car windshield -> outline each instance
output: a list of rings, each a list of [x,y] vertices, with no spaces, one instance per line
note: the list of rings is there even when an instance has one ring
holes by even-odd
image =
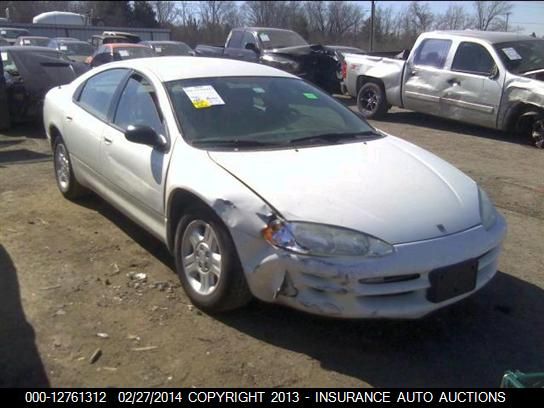
[[[284,30],[271,30],[269,31],[259,31],[258,35],[265,49],[283,48],[287,47],[296,46],[309,45],[301,36],[296,33],[292,31]]]
[[[303,144],[330,144],[379,137],[377,133],[368,123],[337,101],[322,91],[300,79],[277,77],[217,77],[179,80],[165,83],[169,94],[185,140],[194,145],[210,148],[233,147],[291,146]]]
[[[22,41],[22,45],[31,46],[41,46],[46,47],[50,41],[49,38],[23,38]]]
[[[0,36],[10,39],[15,39],[23,35],[28,35],[28,32],[23,30],[5,29],[0,29]]]
[[[538,40],[534,40],[514,41],[494,44],[494,47],[508,70],[515,74],[521,74],[537,70],[544,69],[544,40]]]
[[[165,56],[181,56],[190,55],[191,49],[189,46],[184,43],[157,43],[153,44],[154,50],[158,55]]]
[[[155,53],[151,49],[147,47],[115,47],[114,50],[114,54],[118,54],[121,59],[128,59],[139,58],[154,57]]]
[[[81,42],[68,42],[64,43],[60,43],[59,50],[67,55],[88,56],[93,54],[93,49],[91,45],[87,43]]]

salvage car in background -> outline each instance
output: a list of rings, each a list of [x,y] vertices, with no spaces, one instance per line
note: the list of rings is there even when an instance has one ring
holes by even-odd
[[[85,62],[88,58],[92,56],[94,52],[92,46],[87,42],[74,39],[55,38],[50,40],[47,46],[65,54],[70,60],[80,62]]]
[[[50,39],[49,37],[31,36],[22,36],[18,37],[14,45],[19,46],[34,46],[47,47],[49,43]]]
[[[228,58],[259,62],[299,76],[317,85],[331,93],[336,93],[340,90],[341,68],[337,55],[333,47],[327,47],[317,44],[310,45],[307,41],[294,31],[274,28],[250,27],[233,29],[228,36],[224,47],[216,47],[204,45],[197,45],[195,49],[196,55]]]
[[[106,31],[99,35],[93,35],[89,40],[89,42],[95,50],[101,46],[106,44],[121,43],[129,43],[133,44],[138,43],[141,41],[140,37],[134,34],[122,32],[116,32]]]
[[[143,41],[138,44],[149,46],[155,52],[157,56],[180,56],[195,55],[194,51],[186,44],[182,42],[174,41]]]
[[[0,47],[2,78],[3,84],[0,88],[0,112],[0,129],[8,129],[12,123],[37,119],[41,117],[44,97],[47,91],[53,87],[71,82],[75,78],[89,69],[85,65],[69,61],[63,54],[57,51],[43,47]]]
[[[101,46],[93,56],[87,58],[86,63],[91,65],[92,68],[110,62],[138,58],[154,57],[155,55],[154,51],[150,48],[146,46],[138,44],[120,43],[114,43]]]
[[[206,311],[228,310],[245,304],[253,296],[265,301],[281,303],[308,312],[336,317],[415,318],[464,298],[487,283],[496,274],[499,252],[506,228],[505,221],[479,186],[459,170],[423,149],[373,128],[363,119],[318,88],[289,73],[259,64],[214,58],[168,57],[117,62],[91,71],[67,85],[50,90],[44,104],[44,125],[54,153],[55,177],[64,197],[75,200],[87,188],[94,190],[165,243],[174,255],[176,268],[184,288],[193,303]]]
[[[18,37],[23,36],[29,36],[30,34],[27,29],[22,29],[6,27],[0,27],[0,37],[2,37],[6,40],[12,45],[16,42]]]
[[[519,134],[529,138],[536,147],[544,148],[544,40],[512,33],[465,30],[423,33],[417,40],[407,60],[348,54],[345,59],[346,66],[344,82],[350,95],[356,97],[359,111],[368,118],[378,118],[383,116],[391,105],[500,130],[513,134]]]

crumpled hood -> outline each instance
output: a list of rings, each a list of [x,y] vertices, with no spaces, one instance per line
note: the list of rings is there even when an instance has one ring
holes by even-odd
[[[334,51],[330,50],[323,46],[319,44],[315,44],[311,45],[310,44],[306,45],[294,46],[289,47],[277,48],[263,51],[266,54],[278,54],[298,56],[307,55],[315,53],[324,53],[334,55]]]
[[[243,182],[265,199],[288,220],[300,220],[341,226],[361,231],[383,239],[392,244],[409,242],[433,238],[461,231],[481,223],[479,212],[478,190],[475,182],[451,165],[423,149],[394,137],[390,136],[367,142],[284,150],[227,152],[208,152],[211,159]]]

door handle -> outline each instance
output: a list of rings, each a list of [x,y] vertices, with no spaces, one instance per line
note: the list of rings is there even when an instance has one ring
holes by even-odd
[[[108,138],[109,137],[105,137],[103,138],[105,143],[105,144],[109,145],[113,143],[113,140]]]
[[[66,116],[66,120],[68,121],[72,121],[74,119],[70,116]]]
[[[447,83],[453,86],[457,86],[460,85],[460,81],[457,79],[454,78],[447,80]]]

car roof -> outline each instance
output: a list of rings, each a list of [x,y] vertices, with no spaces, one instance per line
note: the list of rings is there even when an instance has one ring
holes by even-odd
[[[5,46],[1,47],[0,45],[0,50],[4,51],[17,52],[27,52],[40,51],[44,51],[54,53],[58,53],[58,51],[52,48],[47,47],[33,46]]]
[[[263,27],[244,27],[242,28],[237,28],[237,30],[241,30],[258,31],[264,31],[262,30],[271,31],[283,31],[294,32],[293,30],[277,28]]]
[[[185,79],[196,78],[219,77],[248,76],[282,77],[289,78],[297,78],[297,77],[284,71],[261,64],[222,58],[182,56],[169,56],[167,57],[160,57],[160,64],[158,64],[156,58],[140,58],[116,62],[108,64],[108,67],[124,67],[149,71],[159,78],[163,82]]]
[[[48,39],[48,40],[51,38],[44,36],[20,36],[19,39]]]
[[[103,47],[107,47],[116,48],[120,47],[125,48],[149,48],[144,45],[140,44],[130,43],[109,43],[107,44],[103,44]]]
[[[179,43],[184,44],[184,42],[178,41],[166,41],[154,40],[152,41],[143,41],[140,43],[145,44],[181,44]]]
[[[0,30],[11,30],[15,31],[28,32],[28,30],[26,29],[17,28],[13,27],[0,27]]]
[[[86,41],[73,39],[67,40],[60,39],[62,40],[57,40],[57,42],[62,43],[76,43],[74,44],[82,43],[86,44],[90,46],[90,44]]]
[[[525,40],[537,40],[536,38],[526,35],[522,35],[514,33],[506,32],[483,31],[473,30],[454,30],[450,31],[436,31],[427,33],[425,34],[431,35],[438,34],[448,36],[467,38],[477,39],[485,41],[491,44],[498,43],[514,41]]]

